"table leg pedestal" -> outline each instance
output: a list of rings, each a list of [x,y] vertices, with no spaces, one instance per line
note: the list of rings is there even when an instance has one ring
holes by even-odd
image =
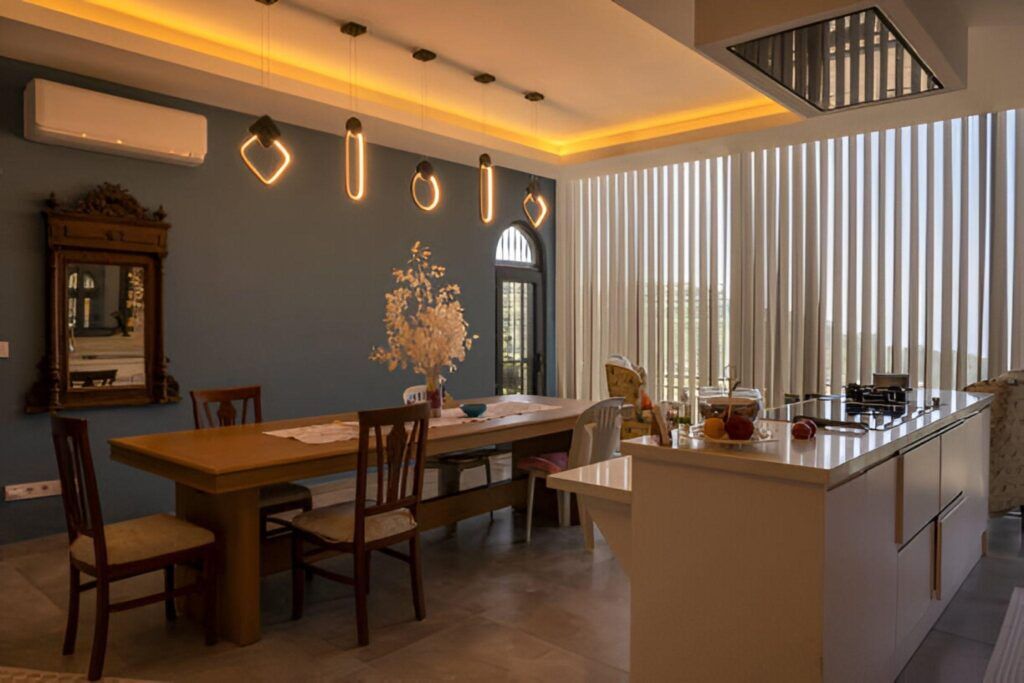
[[[179,517],[213,531],[217,535],[218,549],[217,615],[220,636],[241,646],[260,640],[260,560],[259,493],[257,488],[222,494],[208,494],[177,483],[176,488],[176,510]]]

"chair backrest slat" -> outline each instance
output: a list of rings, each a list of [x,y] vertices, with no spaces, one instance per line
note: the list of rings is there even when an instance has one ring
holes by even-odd
[[[81,419],[64,417],[55,414],[51,415],[51,431],[58,467],[62,499],[69,538],[69,544],[75,542],[81,535],[92,539],[97,572],[105,572],[107,564],[106,546],[100,502],[89,442],[87,421]]]
[[[364,536],[364,521],[366,517],[402,507],[409,509],[415,518],[422,495],[429,414],[429,407],[422,402],[411,405],[359,413],[360,435],[357,474],[355,543],[362,543]],[[376,467],[377,491],[373,504],[367,505],[367,485],[370,467]]]
[[[232,426],[238,424],[247,424],[249,420],[249,405],[252,404],[253,422],[262,422],[261,398],[261,389],[259,385],[225,389],[197,390],[190,392],[193,404],[194,425],[196,429]],[[238,420],[238,412],[234,404],[237,400],[241,406],[241,421]],[[216,403],[216,412],[211,412],[211,407]]]
[[[567,466],[571,469],[609,459],[619,446],[623,398],[617,397],[603,400],[591,406],[581,414],[574,427]],[[589,437],[590,449],[585,451],[584,444],[587,440],[584,433],[588,426],[593,424],[594,428]]]

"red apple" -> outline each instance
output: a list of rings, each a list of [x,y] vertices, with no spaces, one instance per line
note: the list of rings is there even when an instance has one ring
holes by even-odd
[[[726,423],[725,428],[726,432],[731,440],[749,440],[754,432],[754,425],[752,420],[742,415],[733,414]]]
[[[817,425],[813,420],[806,418],[799,420],[799,422],[805,424],[810,428],[811,434],[810,438],[814,438],[818,429]]]
[[[813,432],[812,430],[805,421],[800,421],[793,424],[791,428],[791,433],[793,438],[799,440],[808,440],[813,438]]]

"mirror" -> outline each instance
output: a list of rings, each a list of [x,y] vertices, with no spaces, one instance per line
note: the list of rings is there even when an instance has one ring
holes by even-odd
[[[67,330],[68,386],[71,391],[100,387],[146,386],[145,329],[145,270],[144,266],[100,264],[73,262],[67,264],[65,275],[67,308],[65,322]]]
[[[176,402],[180,399],[177,382],[168,374],[163,339],[162,267],[170,225],[164,222],[164,209],[152,212],[142,207],[126,190],[116,185],[102,184],[72,206],[61,206],[52,194],[44,214],[48,240],[47,353],[40,365],[40,377],[26,397],[27,412],[57,411],[61,409]]]

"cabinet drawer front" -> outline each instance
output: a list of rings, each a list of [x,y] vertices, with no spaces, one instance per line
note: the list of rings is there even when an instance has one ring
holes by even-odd
[[[932,601],[934,584],[934,548],[935,526],[932,522],[919,532],[898,554],[897,632],[897,642],[901,642],[914,628],[927,611]]]
[[[936,540],[937,563],[935,585],[935,599],[943,601],[950,600],[981,555],[981,540],[970,517],[970,508],[965,497],[962,496],[940,516],[937,523]]]
[[[898,525],[896,537],[897,543],[902,544],[914,536],[939,513],[940,505],[941,439],[935,438],[898,456],[899,488],[897,492],[899,507]]]
[[[970,480],[970,469],[979,445],[974,435],[976,423],[967,421],[941,436],[941,494],[940,506],[944,508],[963,492],[968,491]]]

